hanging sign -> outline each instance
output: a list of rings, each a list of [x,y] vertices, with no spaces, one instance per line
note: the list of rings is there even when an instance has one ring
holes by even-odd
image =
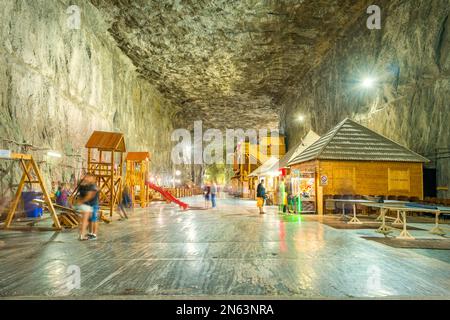
[[[320,178],[320,185],[323,186],[328,185],[328,179],[327,175],[321,175]]]
[[[11,150],[8,150],[0,149],[0,158],[4,158],[9,159],[11,158]]]

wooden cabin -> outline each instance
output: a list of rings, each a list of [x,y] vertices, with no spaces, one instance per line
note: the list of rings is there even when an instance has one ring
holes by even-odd
[[[149,179],[150,165],[150,152],[128,152],[126,158],[126,184],[130,191],[130,195],[132,199],[133,204],[138,204],[142,207],[148,206],[149,200],[149,189],[145,182]]]
[[[123,133],[114,132],[94,131],[85,146],[88,150],[88,165],[87,169],[89,173],[95,175],[99,189],[99,199],[101,207],[109,208],[110,217],[121,200],[123,179],[122,180],[123,160],[123,154],[126,150]]]
[[[287,163],[291,169],[291,174],[300,192],[305,188],[310,189],[311,198],[302,200],[314,202],[316,212],[323,215],[324,207],[324,197],[336,195],[348,195],[352,196],[365,195],[400,196],[423,198],[423,179],[422,170],[423,164],[429,160],[401,145],[347,118]]]

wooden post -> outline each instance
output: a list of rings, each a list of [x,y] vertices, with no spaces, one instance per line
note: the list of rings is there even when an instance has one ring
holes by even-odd
[[[27,177],[27,173],[25,172],[24,172],[20,181],[11,207],[9,211],[6,219],[4,229],[9,228],[20,200],[21,194],[22,191]],[[30,169],[31,168],[31,164],[27,164],[26,168]]]
[[[31,165],[32,165],[36,175],[37,175],[40,186],[44,195],[44,200],[45,200],[56,229],[61,229],[61,226],[55,210],[49,194],[46,188],[42,177],[40,171],[35,162],[34,159],[31,159]]]
[[[88,166],[87,171],[88,173],[91,172],[91,150],[92,149],[88,148]]]
[[[118,203],[120,203],[122,198],[123,190],[123,183],[122,179],[123,171],[123,165],[124,161],[123,157],[123,153],[121,151],[120,156],[120,162],[119,166],[118,179],[120,179],[119,185],[118,186],[119,190],[118,199]]]
[[[323,215],[324,210],[323,209],[324,206],[323,201],[323,186],[321,186],[319,181],[320,179],[320,167],[316,164],[315,176],[316,198],[316,208],[318,215]]]
[[[111,151],[111,164],[110,183],[111,188],[110,191],[110,216],[111,218],[113,213],[114,207],[114,197],[115,199],[114,190],[115,192],[114,178],[115,174],[114,169],[114,151]]]

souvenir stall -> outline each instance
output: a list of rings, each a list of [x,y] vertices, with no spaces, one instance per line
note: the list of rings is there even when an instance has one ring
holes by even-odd
[[[429,160],[401,145],[349,119],[345,119],[318,140],[288,162],[291,168],[292,176],[296,190],[301,193],[303,202],[308,202],[307,206],[302,202],[303,209],[314,210],[320,214],[324,211],[324,198],[336,196],[354,198],[359,198],[365,195],[394,196],[399,196],[423,198],[423,176],[422,171],[423,163]]]
[[[290,179],[289,181],[294,199],[295,211],[299,213],[316,213],[316,194],[315,175],[315,171],[307,170],[293,169],[290,174]]]

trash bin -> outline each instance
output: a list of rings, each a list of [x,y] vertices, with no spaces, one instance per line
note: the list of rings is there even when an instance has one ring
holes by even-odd
[[[37,218],[42,216],[43,212],[42,208],[37,204],[31,201],[34,199],[43,199],[42,194],[41,192],[32,191],[28,191],[26,192],[22,192],[22,198],[24,205],[24,210],[26,214],[27,217],[32,218]]]

